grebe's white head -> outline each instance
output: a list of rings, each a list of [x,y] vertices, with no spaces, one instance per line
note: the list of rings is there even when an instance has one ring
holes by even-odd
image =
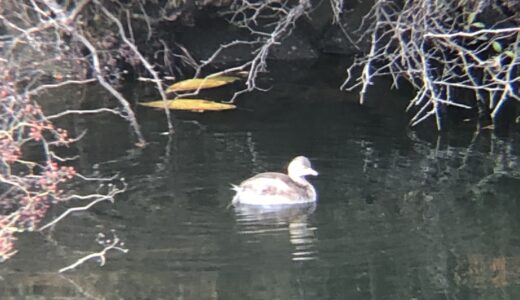
[[[316,176],[318,175],[318,172],[312,169],[309,159],[304,156],[299,156],[294,158],[291,162],[288,167],[288,176],[293,180],[298,183],[303,184],[307,183],[304,177],[309,175]]]

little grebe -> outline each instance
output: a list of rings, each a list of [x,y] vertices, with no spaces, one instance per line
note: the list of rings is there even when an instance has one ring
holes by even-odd
[[[292,160],[288,167],[288,174],[272,172],[261,173],[244,181],[238,186],[232,186],[236,193],[231,204],[268,205],[282,205],[315,202],[317,197],[315,189],[304,177],[310,175],[315,176],[319,173],[312,169],[310,162],[305,156],[298,156]]]

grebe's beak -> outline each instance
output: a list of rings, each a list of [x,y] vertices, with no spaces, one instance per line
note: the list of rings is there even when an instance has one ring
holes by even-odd
[[[319,174],[318,172],[311,168],[308,168],[306,171],[308,172],[306,173],[307,175],[318,176]]]

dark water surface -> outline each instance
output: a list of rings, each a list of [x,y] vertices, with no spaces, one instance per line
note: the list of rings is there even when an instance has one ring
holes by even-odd
[[[102,203],[87,212],[69,217],[48,233],[19,235],[18,254],[2,266],[0,273],[0,299],[398,299],[518,299],[520,295],[520,185],[518,136],[497,138],[487,131],[475,136],[461,125],[439,138],[433,129],[409,130],[401,103],[406,97],[375,86],[367,106],[359,106],[354,95],[337,91],[341,79],[333,71],[333,65],[322,65],[311,71],[287,68],[262,84],[275,86],[270,92],[246,95],[237,102],[241,110],[210,114],[174,114],[177,133],[170,137],[160,134],[166,129],[162,113],[138,108],[138,112],[149,146],[141,150],[132,146],[127,124],[120,120],[107,117],[73,119],[74,126],[88,129],[88,133],[74,150],[82,155],[76,166],[86,174],[119,174],[127,180],[129,190],[117,197],[116,204]],[[237,210],[227,207],[233,195],[229,186],[261,171],[282,171],[295,155],[307,155],[321,176],[311,179],[320,195],[317,205],[274,211]],[[109,252],[103,268],[92,261],[62,275],[56,274],[57,270],[100,248],[94,241],[98,232],[109,233],[112,228],[125,243],[129,253]]]

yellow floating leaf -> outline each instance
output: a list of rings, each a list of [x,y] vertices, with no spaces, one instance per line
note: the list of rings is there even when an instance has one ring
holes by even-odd
[[[218,87],[226,85],[231,83],[241,78],[238,77],[221,75],[220,75],[216,76],[209,76],[205,78],[199,78],[184,80],[176,83],[168,87],[166,90],[167,93],[187,91],[202,89],[206,89]]]
[[[231,104],[223,103],[200,99],[179,98],[179,99],[168,100],[164,101],[162,100],[149,102],[139,103],[140,105],[149,107],[158,108],[166,108],[174,110],[184,110],[197,112],[212,111],[218,111],[235,109],[237,107]]]

